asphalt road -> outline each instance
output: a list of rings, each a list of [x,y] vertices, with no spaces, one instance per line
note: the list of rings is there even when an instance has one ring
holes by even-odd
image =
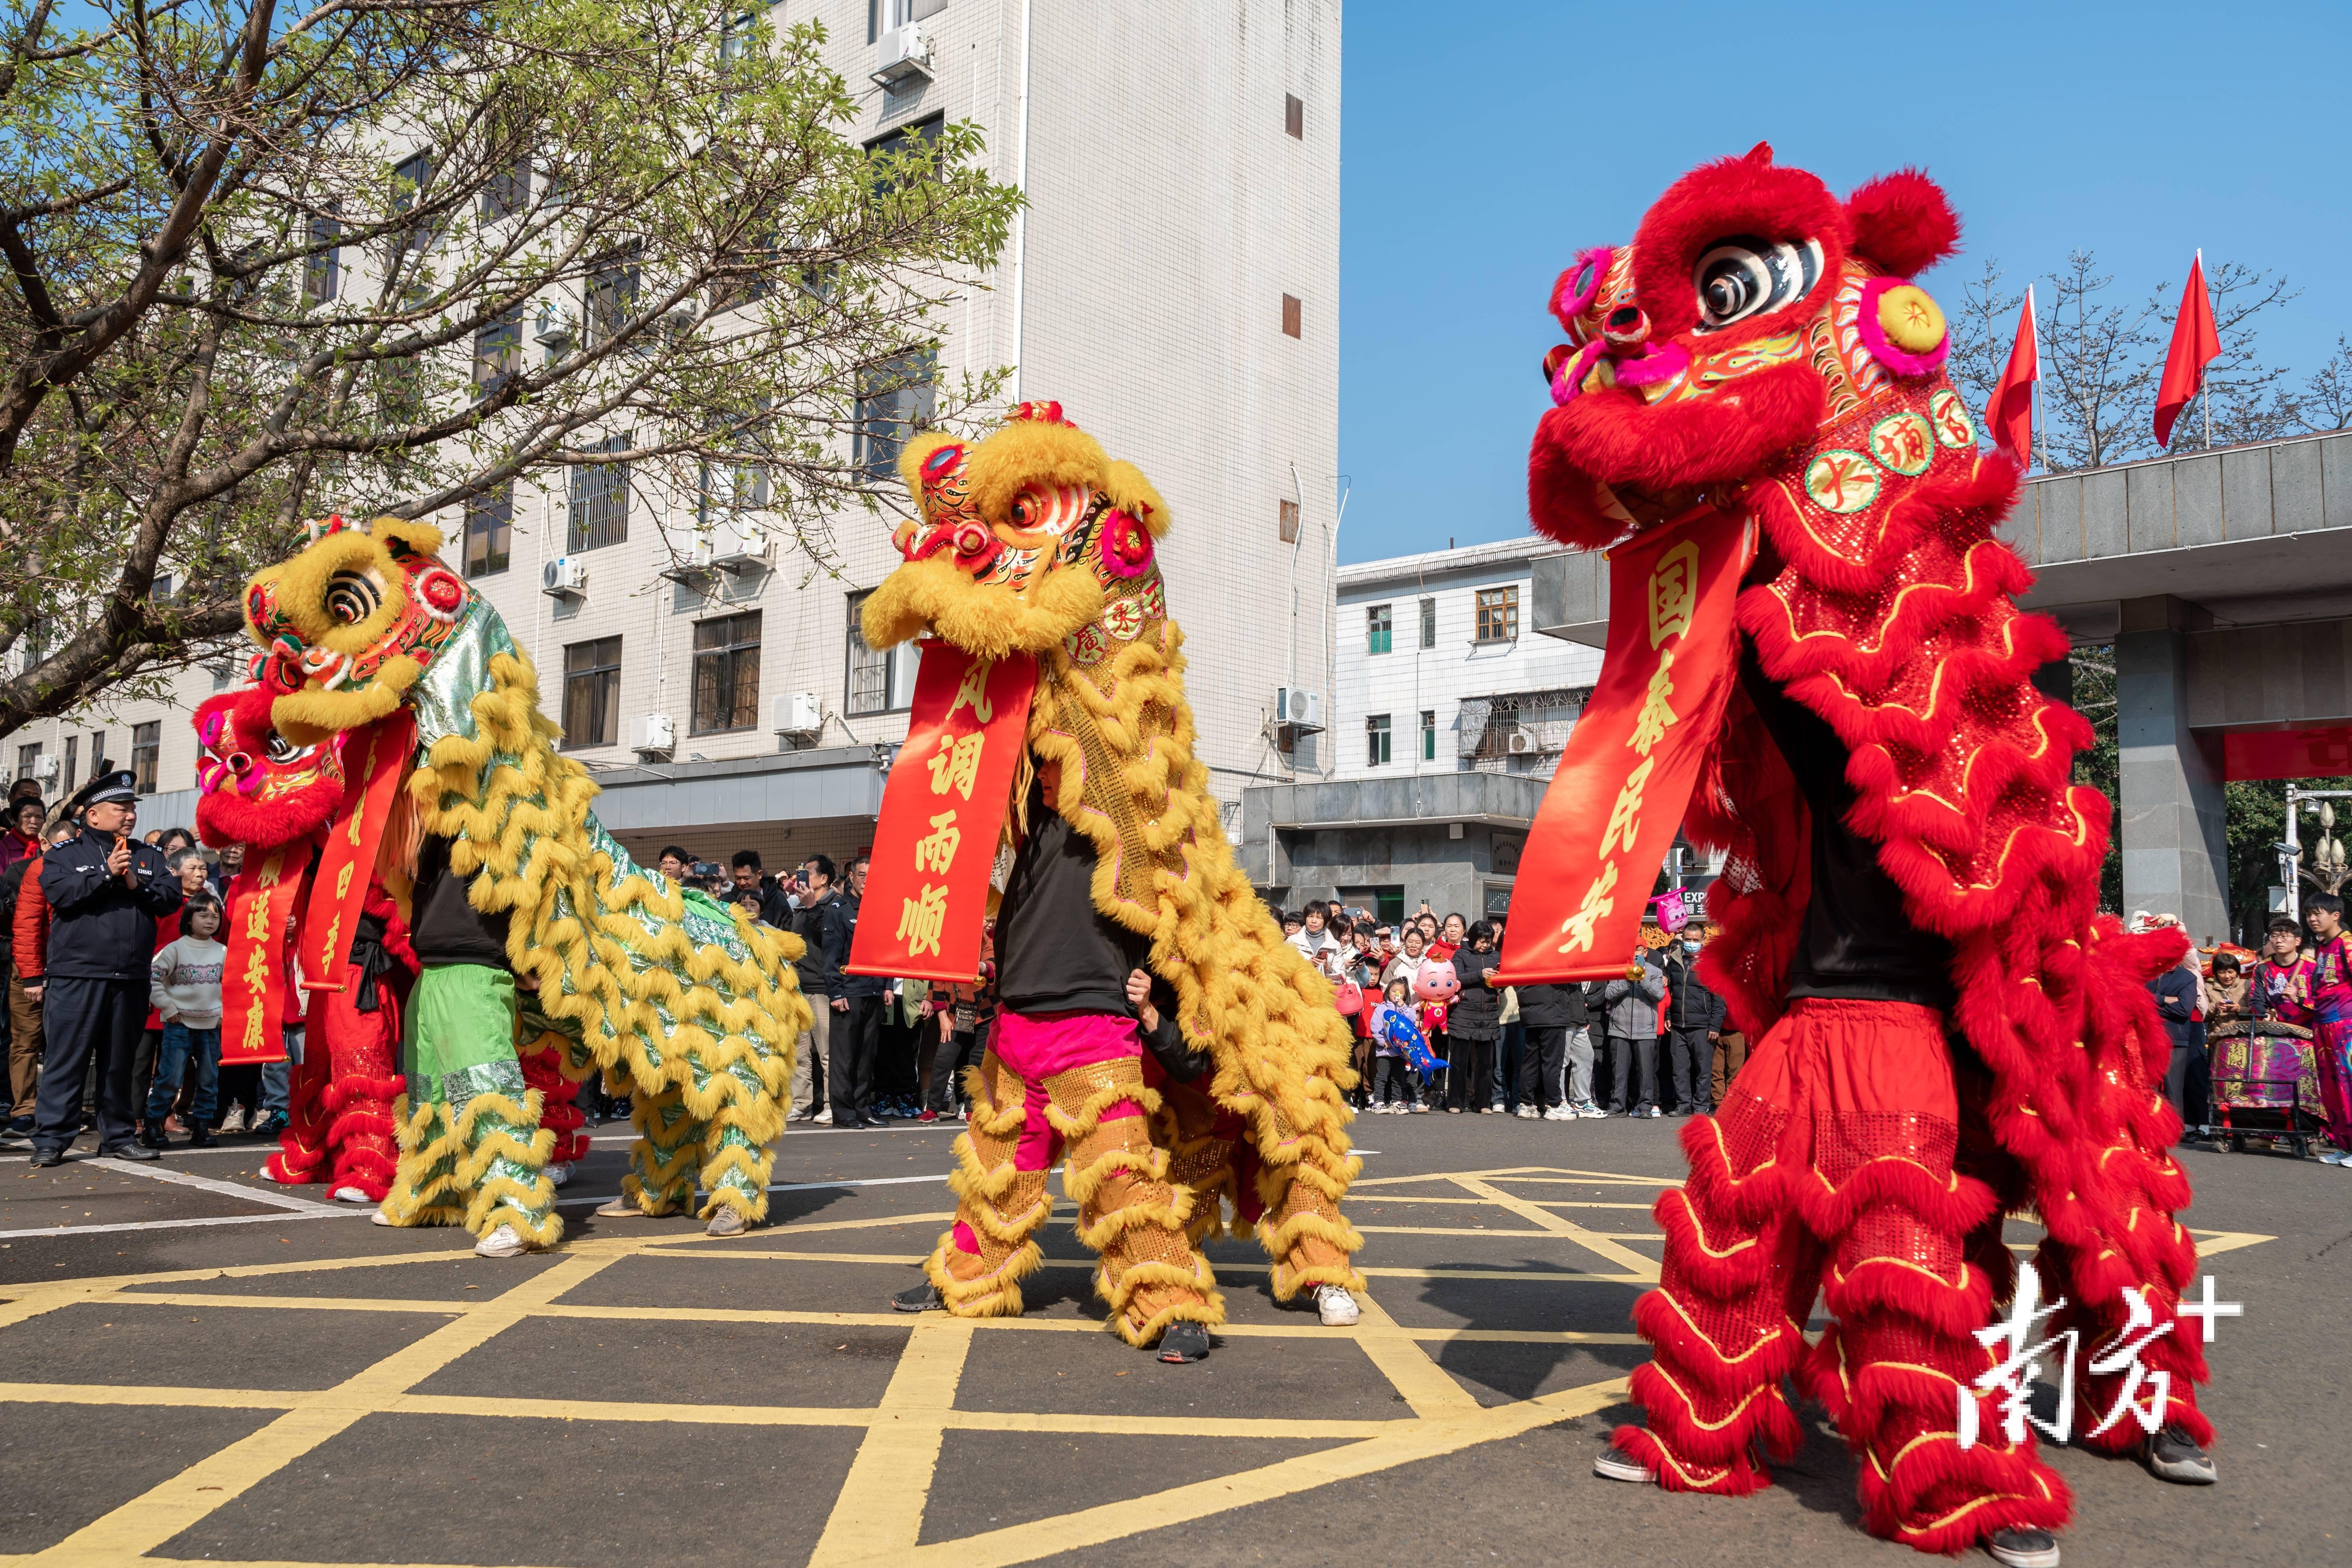
[[[1338,1331],[1272,1302],[1255,1244],[1213,1247],[1232,1323],[1204,1364],[1167,1367],[1106,1333],[1066,1205],[1049,1232],[1024,1318],[971,1324],[886,1310],[947,1220],[950,1129],[792,1132],[778,1152],[771,1226],[719,1243],[687,1221],[597,1221],[587,1211],[617,1188],[626,1132],[610,1127],[565,1194],[569,1238],[558,1253],[505,1263],[474,1258],[457,1231],[396,1231],[256,1180],[262,1145],[171,1153],[159,1168],[89,1160],[46,1172],[0,1160],[0,1563],[202,1560],[296,1563],[630,1564],[694,1561],[914,1564],[1251,1563],[1902,1564],[1913,1559],[1858,1531],[1851,1460],[1823,1427],[1772,1489],[1746,1500],[1688,1499],[1593,1479],[1590,1458],[1623,1411],[1621,1379],[1643,1356],[1626,1315],[1660,1253],[1647,1205],[1681,1170],[1671,1121],[1549,1123],[1437,1115],[1360,1121],[1367,1170],[1350,1205],[1372,1290],[1362,1325]],[[2352,1174],[2279,1155],[2189,1152],[2216,1295],[2245,1305],[2209,1346],[2221,1485],[2185,1489],[2071,1448],[2052,1451],[2079,1500],[2067,1563],[2309,1563],[2352,1560],[2352,1508],[2337,1461],[2352,1446],[2341,1390],[2352,1382]]]

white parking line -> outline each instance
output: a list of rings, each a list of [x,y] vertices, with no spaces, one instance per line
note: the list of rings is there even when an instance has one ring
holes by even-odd
[[[310,1211],[140,1222],[111,1223],[88,1226],[64,1226],[0,1231],[0,1241],[18,1238],[79,1236],[140,1231],[289,1222],[333,1217],[363,1217],[373,1210],[372,1206],[348,1205],[335,1208],[320,1207]]]

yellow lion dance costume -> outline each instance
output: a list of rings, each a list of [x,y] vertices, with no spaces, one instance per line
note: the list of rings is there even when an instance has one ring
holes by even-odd
[[[1097,1282],[1118,1333],[1171,1361],[1198,1360],[1224,1309],[1200,1243],[1226,1227],[1255,1232],[1273,1259],[1274,1293],[1286,1301],[1310,1289],[1326,1322],[1354,1322],[1358,1236],[1339,1207],[1361,1163],[1349,1153],[1349,1037],[1328,982],[1289,944],[1234,860],[1194,740],[1180,646],[1154,552],[1171,515],[1146,479],[1044,405],[1022,405],[1002,429],[971,445],[933,433],[911,442],[899,465],[919,514],[895,539],[905,559],[866,603],[863,635],[877,648],[928,633],[978,658],[1034,658],[1038,674],[1005,821],[1012,854],[997,919],[1000,1010],[985,1058],[967,1074],[971,1119],[957,1143],[958,1221],[926,1262],[927,1282],[894,1299],[900,1310],[939,1308],[971,1317],[1020,1312],[1020,1279],[1040,1265],[1035,1234],[1053,1210],[1047,1173],[1059,1144],[1082,1239],[1100,1256]]]
[[[407,1089],[395,1109],[399,1166],[377,1221],[396,1226],[464,1224],[493,1256],[551,1246],[562,1233],[546,1166],[556,1134],[541,1127],[541,1092],[527,1086],[516,1054],[560,1042],[563,1074],[576,1081],[599,1069],[631,1095],[636,1133],[624,1196],[599,1213],[653,1215],[687,1209],[703,1188],[699,1215],[726,1236],[765,1217],[772,1142],[782,1131],[793,1047],[810,1020],[792,968],[802,944],[635,864],[590,809],[598,790],[580,763],[555,750],[560,730],[539,710],[537,676],[494,609],[436,557],[442,536],[430,525],[382,517],[362,530],[333,518],[301,552],[250,581],[244,610],[278,732],[296,747],[332,741],[357,755],[356,740],[377,725],[415,742],[394,803],[376,868],[417,926],[430,878],[435,897],[462,897],[489,931],[504,921],[504,960],[435,964],[429,957],[407,1011],[402,1063]]]

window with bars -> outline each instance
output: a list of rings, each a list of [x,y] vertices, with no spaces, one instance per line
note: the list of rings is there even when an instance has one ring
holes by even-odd
[[[491,492],[470,499],[466,505],[464,523],[463,570],[469,579],[505,572],[509,566],[514,485],[510,479]]]
[[[694,624],[692,734],[751,729],[757,723],[762,613],[753,610]]]
[[[850,595],[848,601],[845,711],[853,718],[894,711],[910,708],[918,658],[910,644],[888,649],[876,649],[866,645],[862,633],[862,608],[871,591]]]
[[[1435,710],[1420,710],[1420,721],[1422,761],[1434,761],[1436,757],[1437,730]]]
[[[131,767],[134,776],[134,788],[142,795],[156,793],[159,768],[161,721],[155,721],[133,725],[131,752]]]
[[[622,637],[615,636],[565,646],[564,654],[563,715],[563,748],[572,749],[612,744],[619,738],[619,685]]]
[[[1370,606],[1367,613],[1368,631],[1367,652],[1370,655],[1385,655],[1392,650],[1392,626],[1391,606],[1388,605]]]
[[[15,781],[37,780],[39,762],[43,753],[43,746],[39,742],[19,745]]]
[[[62,768],[60,790],[63,795],[69,797],[77,789],[79,783],[79,735],[68,735],[63,738]]]
[[[613,341],[635,310],[640,285],[640,272],[634,246],[607,259],[590,276],[585,295],[585,328],[587,345],[593,348]]]
[[[394,187],[392,207],[395,213],[405,214],[419,205],[435,172],[435,162],[430,151],[421,151],[399,162],[393,170]],[[438,236],[429,222],[422,222],[404,232],[400,240],[411,251],[429,251]]]
[[[1389,764],[1391,760],[1391,716],[1387,714],[1368,715],[1366,721],[1367,765],[1375,767]]]
[[[1433,597],[1424,597],[1419,603],[1420,637],[1419,647],[1423,649],[1433,649],[1436,645],[1437,625],[1437,603]]]
[[[1476,590],[1475,641],[1484,644],[1515,640],[1518,636],[1519,602],[1517,586],[1514,584]]]
[[[571,469],[571,500],[566,552],[574,553],[625,542],[630,493],[630,465],[625,462],[573,465]],[[601,444],[601,450],[610,453],[627,449],[629,437],[615,435]]]
[[[911,436],[928,426],[934,409],[936,357],[932,351],[923,349],[869,365],[860,372],[855,426],[855,461],[867,481],[887,483],[895,479],[898,457]]]

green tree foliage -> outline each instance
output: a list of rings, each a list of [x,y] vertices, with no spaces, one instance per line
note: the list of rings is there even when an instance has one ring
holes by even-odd
[[[858,100],[824,60],[822,29],[677,0],[331,0],[291,13],[269,0],[93,0],[65,27],[52,0],[0,0],[0,734],[103,691],[147,689],[234,631],[244,576],[299,543],[307,517],[445,514],[520,478],[562,491],[562,468],[622,464],[659,517],[708,522],[713,495],[823,567],[832,561],[828,518],[878,500],[854,430],[880,366],[928,365],[945,303],[979,285],[1002,247],[1018,195],[985,177],[977,128],[959,123],[870,150],[854,139]],[[891,403],[903,415],[950,421],[993,393],[989,375]]]

